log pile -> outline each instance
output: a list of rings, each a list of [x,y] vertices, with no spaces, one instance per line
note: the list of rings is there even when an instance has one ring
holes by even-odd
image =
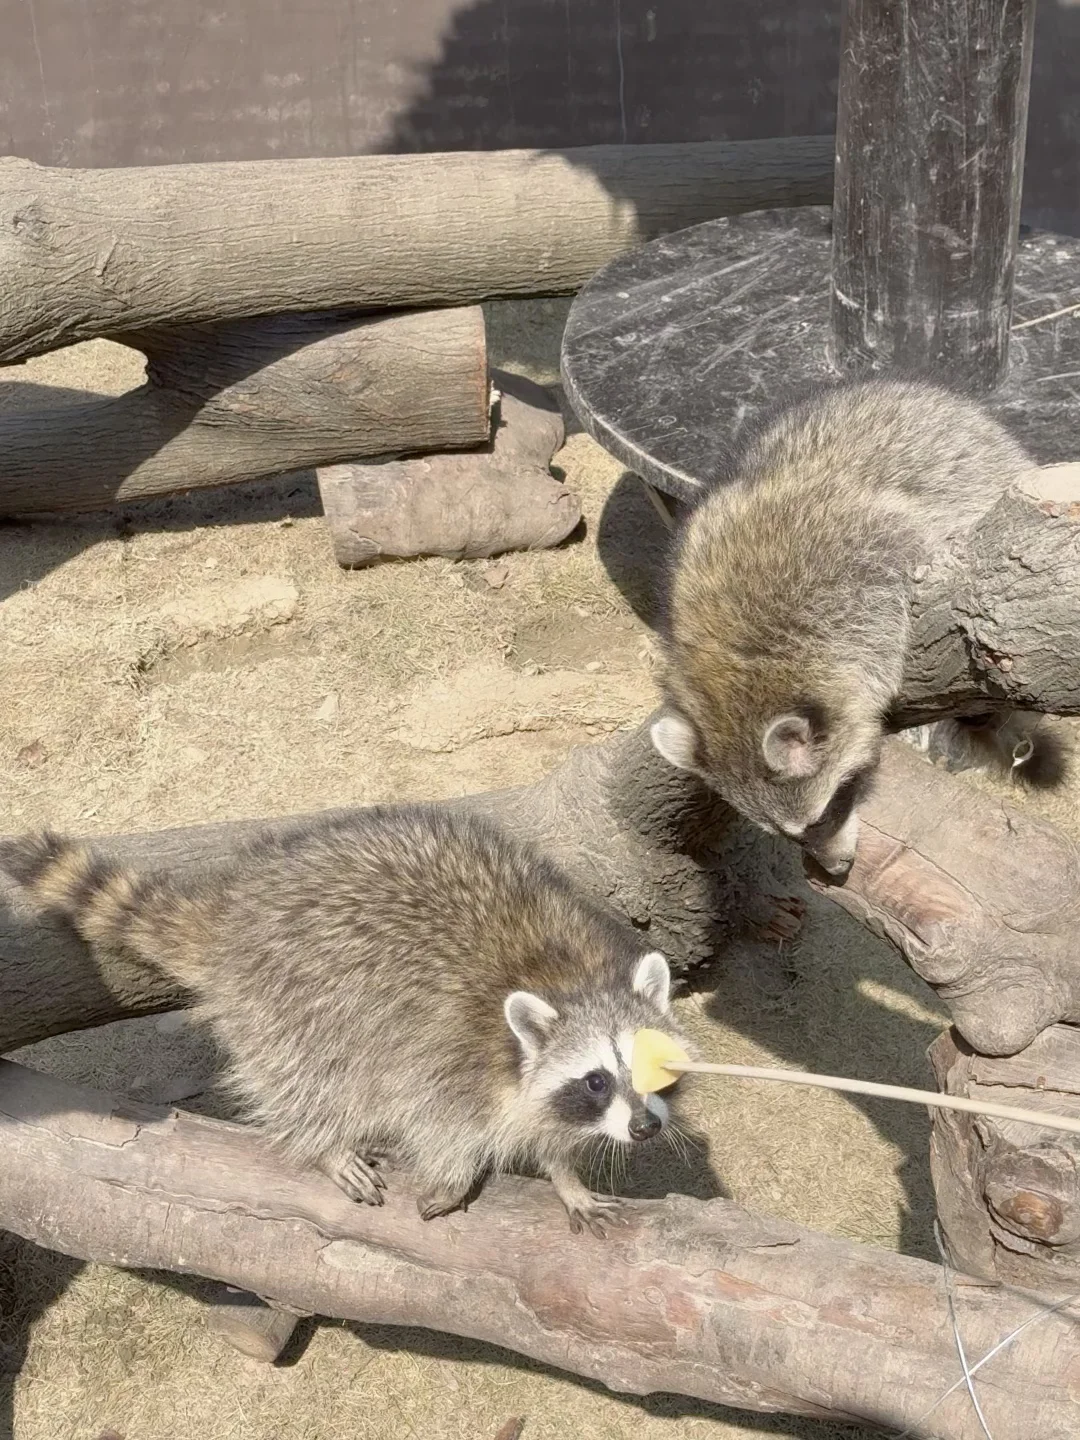
[[[831,194],[831,137],[743,142],[230,163],[82,171],[45,168],[14,158],[0,159],[0,266],[6,289],[0,316],[0,364],[17,362],[77,341],[106,336],[146,355],[147,383],[127,395],[32,414],[5,413],[0,424],[0,516],[96,509],[161,493],[254,480],[292,470],[430,454],[442,503],[402,509],[417,490],[416,477],[395,476],[400,515],[391,520],[384,500],[371,534],[350,541],[349,525],[370,501],[370,475],[334,476],[333,543],[343,564],[369,563],[380,554],[495,553],[500,549],[558,543],[576,524],[574,496],[536,485],[529,463],[517,489],[479,456],[472,468],[454,453],[489,445],[493,433],[481,299],[571,293],[616,253],[666,231],[764,205],[818,204]],[[431,531],[461,489],[486,497],[470,527]]]

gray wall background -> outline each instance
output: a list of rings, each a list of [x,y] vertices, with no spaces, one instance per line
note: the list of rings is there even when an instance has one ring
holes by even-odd
[[[0,151],[49,164],[87,167],[362,153],[760,137],[828,132],[833,127],[840,0],[361,0],[9,0],[0,0]],[[1037,23],[1025,190],[1025,220],[1080,235],[1080,0],[1042,0]]]

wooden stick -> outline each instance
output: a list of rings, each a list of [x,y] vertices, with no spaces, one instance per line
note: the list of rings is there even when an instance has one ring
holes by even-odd
[[[691,1061],[663,1062],[662,1068],[674,1073],[704,1073],[805,1085],[957,1110],[1035,1125],[1080,1135],[1080,1118],[1069,1118],[986,1101],[974,1101],[964,1097],[912,1088],[786,1069]]]

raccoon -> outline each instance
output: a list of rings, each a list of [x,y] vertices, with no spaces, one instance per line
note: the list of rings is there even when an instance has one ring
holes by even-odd
[[[974,403],[931,384],[913,380],[875,379],[840,383],[780,409],[743,443],[720,483],[686,519],[669,578],[665,644],[664,707],[651,732],[656,749],[673,765],[696,772],[742,814],[765,830],[795,838],[830,874],[845,875],[853,860],[858,830],[857,808],[874,779],[889,712],[901,686],[909,633],[909,588],[912,571],[951,535],[968,527],[1010,486],[1021,484],[1034,464],[1009,434]],[[990,725],[971,737],[1001,746],[1010,728]],[[1011,748],[1006,766],[1031,754]]]
[[[85,940],[121,949],[167,972],[188,989],[225,1050],[231,1087],[248,1115],[289,1161],[325,1170],[355,1201],[382,1205],[389,1157],[411,1166],[421,1182],[420,1215],[427,1220],[462,1206],[486,1172],[526,1163],[550,1178],[577,1234],[584,1226],[602,1238],[619,1202],[586,1189],[574,1167],[589,1155],[642,1143],[664,1132],[671,1115],[665,1098],[635,1094],[630,1079],[631,1045],[638,1027],[662,1027],[688,1047],[669,1017],[670,966],[620,922],[582,897],[554,865],[487,822],[419,805],[374,808],[346,818],[330,816],[256,839],[222,867],[197,874],[130,871],[99,857],[90,848],[48,832],[0,843],[0,861],[34,909],[65,918]]]

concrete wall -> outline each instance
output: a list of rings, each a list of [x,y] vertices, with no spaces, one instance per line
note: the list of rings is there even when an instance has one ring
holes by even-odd
[[[834,119],[839,0],[428,0],[0,0],[0,150],[51,164],[97,166],[373,152],[749,137],[829,131]],[[1080,227],[1080,3],[1040,0],[1029,134],[1025,218],[1076,234]]]

